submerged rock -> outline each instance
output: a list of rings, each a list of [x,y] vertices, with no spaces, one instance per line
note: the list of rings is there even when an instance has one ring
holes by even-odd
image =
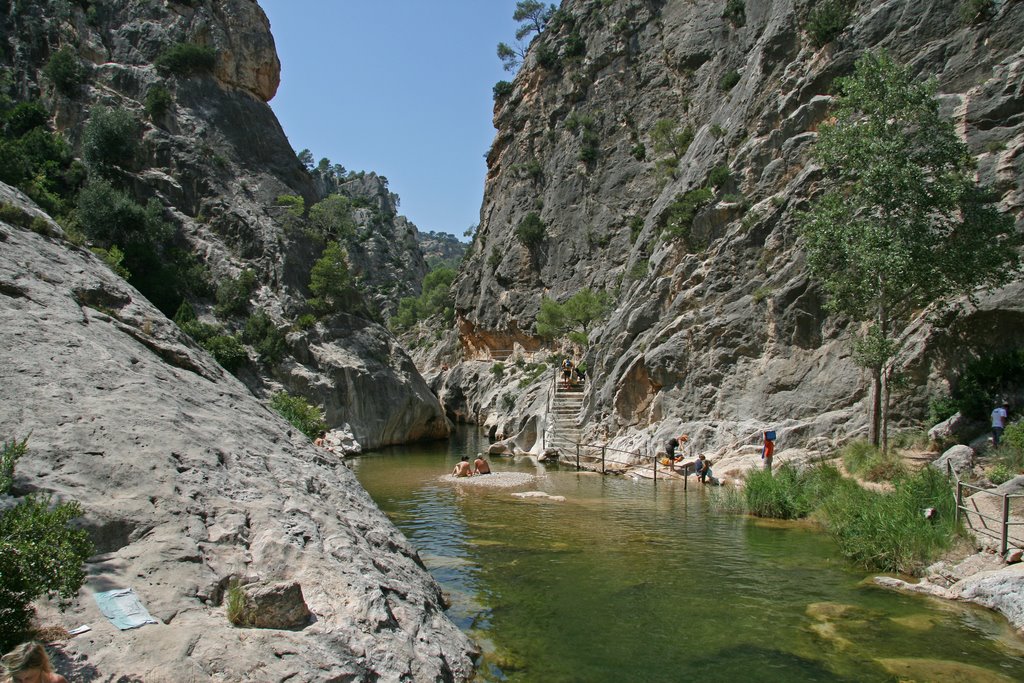
[[[886,671],[903,681],[957,683],[1011,683],[1015,680],[996,671],[977,666],[948,660],[904,658],[886,658],[876,660]]]

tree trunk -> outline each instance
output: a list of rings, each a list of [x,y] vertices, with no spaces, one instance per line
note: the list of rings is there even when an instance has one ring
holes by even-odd
[[[881,418],[881,449],[883,453],[888,453],[888,433],[890,408],[891,386],[890,382],[891,368],[887,368],[881,373],[882,385]]]
[[[878,447],[880,442],[880,428],[882,391],[881,372],[880,368],[871,368],[872,378],[872,384],[869,401],[869,438],[873,446]]]

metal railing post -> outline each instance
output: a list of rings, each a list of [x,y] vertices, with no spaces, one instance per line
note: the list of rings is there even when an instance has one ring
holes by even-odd
[[[580,445],[578,442],[576,445],[576,467],[578,472],[581,469],[580,464]]]
[[[960,523],[960,514],[963,503],[963,495],[962,484],[958,477],[956,484],[956,500],[955,521],[956,525]]]
[[[1002,526],[1001,539],[1001,556],[1005,558],[1008,548],[1008,532],[1009,520],[1010,500],[1008,494],[1003,494]]]
[[[653,464],[653,472],[654,470],[653,480],[655,487],[657,483],[657,476],[658,472],[657,467],[658,465],[657,454],[655,453],[652,460]]]
[[[602,475],[606,474],[605,458],[606,456],[606,446],[602,445],[601,455],[602,465]]]

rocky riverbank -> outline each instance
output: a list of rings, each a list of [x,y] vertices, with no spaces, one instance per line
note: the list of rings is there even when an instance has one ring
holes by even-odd
[[[63,644],[68,680],[177,681],[193,680],[270,681],[469,680],[476,647],[445,615],[441,592],[413,548],[370,499],[339,456],[319,449],[270,409],[93,254],[55,238],[0,221],[0,436],[28,439],[29,454],[18,464],[14,493],[43,492],[80,503],[97,552],[86,565],[88,577],[74,604],[63,614],[48,604],[40,607],[40,623],[70,629],[87,623],[92,629]],[[242,583],[249,594],[296,582],[312,617],[300,628],[238,628],[226,619],[225,593],[232,582]],[[158,623],[122,632],[101,615],[92,594],[130,587]],[[0,187],[4,201],[39,219],[38,231],[59,236],[60,228],[10,188]]]

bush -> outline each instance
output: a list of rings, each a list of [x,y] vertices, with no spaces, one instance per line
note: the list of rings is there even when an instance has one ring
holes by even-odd
[[[158,84],[153,86],[147,91],[145,99],[145,109],[150,119],[154,121],[163,117],[169,110],[173,103],[173,99],[169,90],[162,85]]]
[[[505,370],[505,366],[503,362],[495,362],[490,369],[491,374],[495,376],[495,378],[500,380],[504,375]]]
[[[160,72],[182,76],[189,76],[199,73],[212,71],[216,63],[216,56],[214,50],[209,47],[186,42],[180,42],[166,49],[155,59],[155,65]]]
[[[699,210],[711,202],[714,196],[712,190],[705,188],[688,191],[676,199],[668,208],[664,215],[663,224],[663,232],[670,237],[689,241],[690,239],[693,222]]]
[[[1000,441],[1001,446],[1005,445],[1007,447],[1013,448],[1024,453],[1024,422],[1019,421],[1006,426]]]
[[[740,74],[733,69],[722,76],[719,82],[719,88],[723,91],[729,91],[738,84],[741,79]]]
[[[729,168],[726,166],[717,166],[708,174],[707,184],[712,187],[719,188],[727,183],[731,180],[731,174]]]
[[[848,24],[851,16],[854,0],[820,0],[808,13],[803,27],[808,33],[814,46],[819,48],[830,42],[844,30]]]
[[[70,527],[72,520],[81,516],[81,507],[75,502],[52,504],[50,497],[30,495],[22,499],[13,507],[0,512],[0,650],[7,651],[26,637],[33,612],[32,601],[43,596],[58,597],[62,604],[76,596],[85,579],[83,563],[94,552],[87,531]],[[26,450],[27,440],[4,442],[0,460],[0,494],[9,494],[13,482],[13,467]]]
[[[536,212],[529,212],[520,222],[515,231],[516,236],[527,248],[532,249],[542,244],[545,237],[545,226],[540,217]]]
[[[959,409],[956,401],[951,396],[937,396],[930,398],[928,408],[928,422],[931,427],[942,422],[953,416]]]
[[[582,36],[578,30],[574,30],[566,39],[563,51],[563,56],[569,59],[585,57],[586,51],[586,43]]]
[[[494,100],[497,100],[508,96],[512,94],[514,88],[512,83],[504,80],[500,80],[494,85],[492,91]]]
[[[745,0],[727,0],[725,9],[721,17],[726,19],[736,27],[743,27],[745,24]]]
[[[311,270],[309,287],[314,296],[308,302],[311,308],[318,314],[322,316],[354,310],[358,307],[359,301],[358,293],[352,283],[347,261],[347,253],[339,243],[331,242],[324,250],[321,257],[315,262]]]
[[[548,70],[553,70],[557,68],[559,64],[559,59],[557,51],[546,43],[542,43],[536,50],[536,63],[542,68]]]
[[[867,570],[896,572],[908,574],[918,571],[938,551],[948,547],[957,530],[954,520],[954,500],[946,477],[934,468],[926,467],[914,475],[897,480],[895,491],[888,494],[873,492],[854,486],[837,487],[824,501],[823,509],[828,528],[846,557]],[[930,506],[938,512],[935,520],[926,519],[922,511]]]
[[[962,0],[960,4],[959,11],[961,19],[964,24],[980,24],[992,18],[996,14],[997,6],[995,0]]]
[[[271,365],[276,365],[286,354],[288,349],[285,333],[276,327],[272,320],[266,313],[259,311],[250,316],[246,322],[242,335],[243,342],[253,346],[256,351],[261,362]]]
[[[248,356],[244,347],[234,335],[215,334],[201,342],[202,346],[207,350],[224,369],[233,373],[248,361]]]
[[[256,275],[255,271],[251,269],[243,269],[236,278],[228,278],[219,285],[216,291],[216,302],[215,311],[219,317],[224,318],[233,315],[244,315],[248,308],[250,298],[257,286]]]
[[[419,321],[427,319],[435,315],[443,314],[446,325],[450,324],[454,318],[453,302],[451,297],[450,288],[456,276],[456,271],[452,268],[445,266],[440,266],[426,275],[421,286],[421,294],[417,297],[405,297],[400,301],[398,310],[391,320],[392,327],[398,330],[409,329]]]
[[[21,102],[3,114],[4,130],[5,136],[12,139],[21,137],[38,127],[46,130],[49,118],[48,112],[38,102]]]
[[[271,407],[300,431],[312,439],[322,430],[326,430],[327,426],[320,409],[314,406],[300,396],[295,396],[283,391],[273,395],[271,401]]]
[[[79,226],[85,235],[98,246],[109,249],[113,244],[125,249],[131,245],[153,246],[167,240],[173,232],[162,218],[162,206],[154,198],[144,207],[137,203],[123,191],[116,189],[107,181],[101,179],[92,181],[82,189],[78,197],[77,219]],[[128,269],[133,272],[137,270],[129,260]]]
[[[97,107],[92,110],[90,118],[83,131],[82,154],[85,161],[91,168],[103,172],[118,166],[131,166],[138,153],[139,125],[130,113],[123,109]]]
[[[1017,470],[1000,461],[994,465],[987,473],[988,478],[994,485],[998,486],[1014,478],[1017,474]]]
[[[310,236],[316,239],[323,240],[332,239],[342,242],[352,239],[356,232],[356,223],[352,215],[353,209],[351,200],[343,195],[333,194],[312,206],[309,212]]]
[[[51,81],[59,92],[68,96],[74,96],[84,81],[85,72],[74,50],[68,46],[64,46],[54,53],[43,68],[43,75]]]

